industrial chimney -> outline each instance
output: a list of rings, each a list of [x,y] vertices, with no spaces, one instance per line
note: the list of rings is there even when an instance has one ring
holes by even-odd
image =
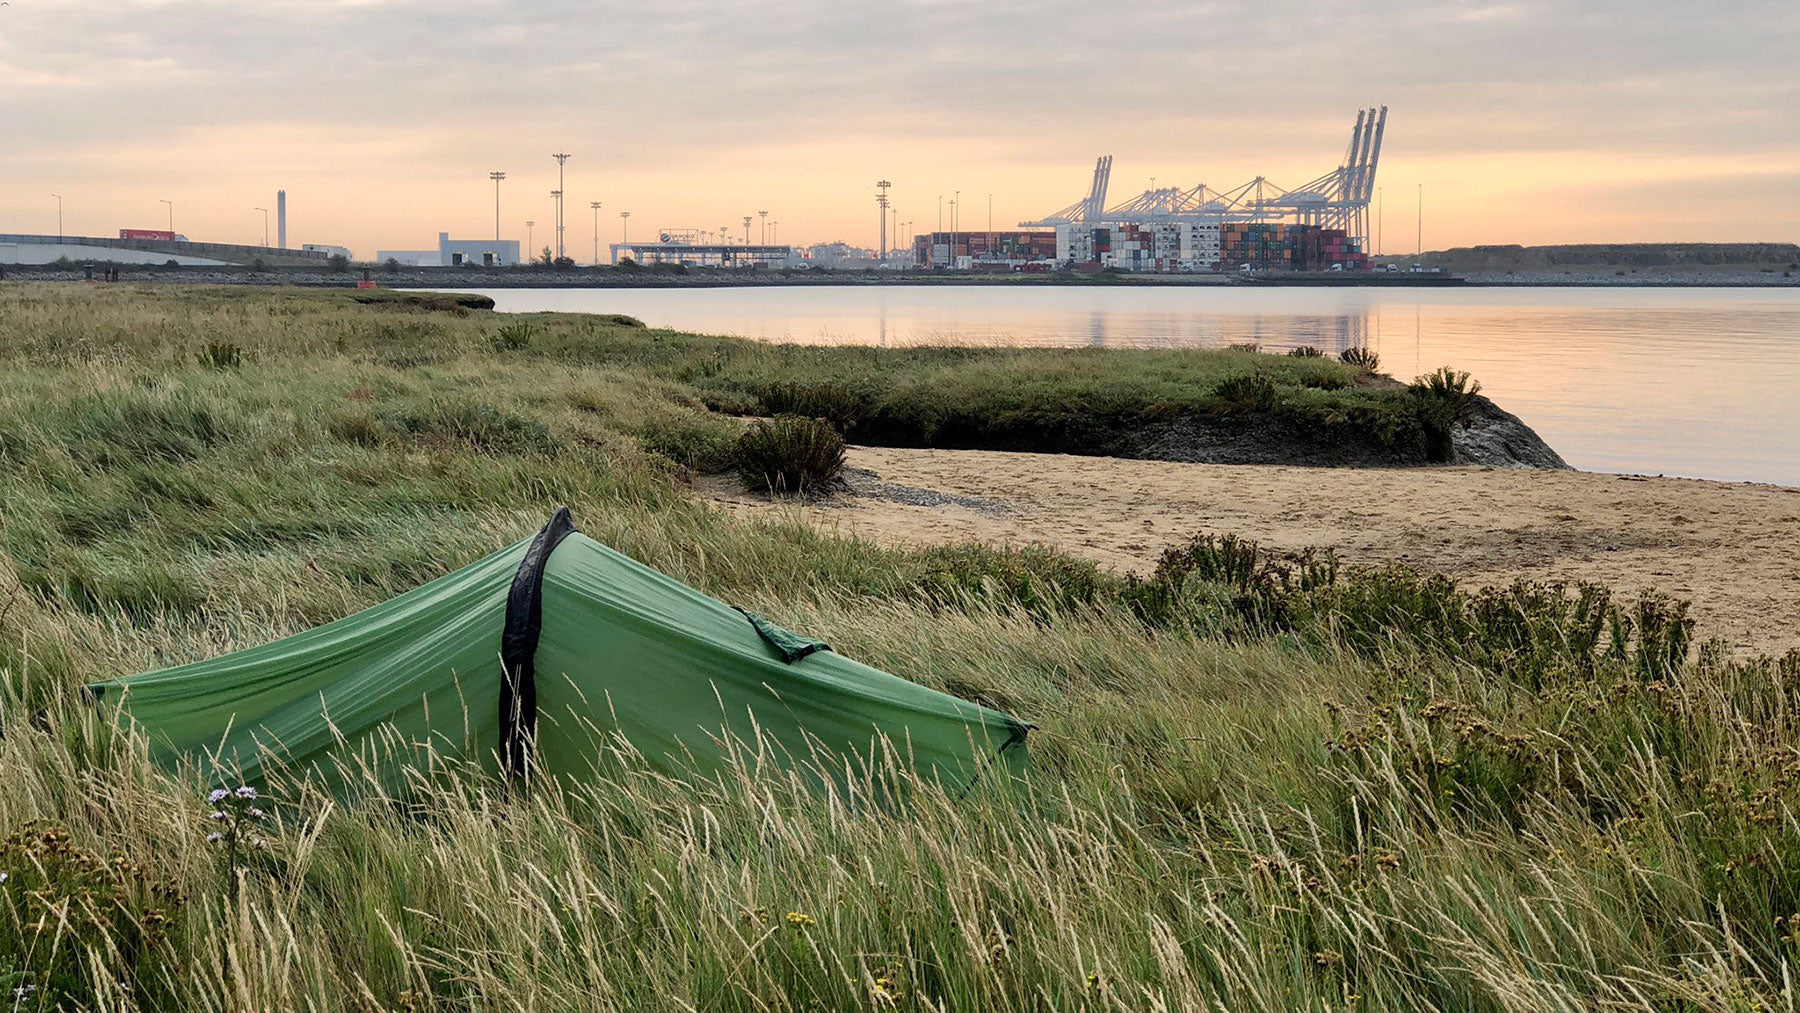
[[[287,249],[286,190],[278,190],[277,197],[277,249]]]

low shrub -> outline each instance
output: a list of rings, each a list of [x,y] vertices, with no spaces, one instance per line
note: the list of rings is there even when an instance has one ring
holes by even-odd
[[[490,336],[490,343],[494,350],[499,352],[523,350],[532,344],[533,326],[528,320],[503,326]]]
[[[797,415],[828,420],[840,433],[847,435],[854,431],[863,414],[863,400],[846,385],[832,381],[815,381],[811,382],[783,381],[766,385],[756,393],[766,413],[773,415]]]
[[[1693,626],[1686,603],[1649,593],[1627,607],[1598,585],[1567,586],[1519,581],[1507,587],[1465,592],[1446,576],[1423,574],[1403,566],[1345,568],[1330,553],[1271,554],[1247,539],[1204,535],[1164,552],[1151,576],[1128,578],[1120,599],[1145,624],[1155,630],[1188,627],[1210,632],[1233,630],[1249,638],[1298,633],[1321,644],[1336,644],[1377,660],[1396,645],[1451,657],[1534,689],[1573,679],[1592,679],[1604,664],[1619,663],[1621,673],[1646,681],[1671,678],[1688,659]],[[1207,587],[1224,589],[1225,597],[1205,592]],[[1215,615],[1222,601],[1230,616]]]
[[[1435,462],[1448,463],[1456,459],[1452,433],[1458,427],[1467,428],[1471,421],[1476,398],[1482,386],[1466,372],[1441,367],[1433,373],[1415,378],[1409,388],[1414,397],[1426,438],[1427,458]]]
[[[1331,391],[1347,389],[1353,385],[1353,380],[1338,371],[1319,373],[1304,377],[1301,381],[1301,385],[1307,388]]]
[[[1324,353],[1317,347],[1308,345],[1302,345],[1288,350],[1287,356],[1295,358],[1320,358],[1324,357]]]
[[[1270,411],[1278,405],[1280,398],[1275,382],[1263,373],[1251,373],[1226,378],[1218,383],[1214,390],[1215,410],[1222,414],[1254,414]]]
[[[774,494],[821,491],[841,475],[845,460],[845,441],[827,420],[796,416],[781,416],[772,420],[755,422],[738,440],[735,455],[737,468],[747,488]]]
[[[1365,373],[1371,373],[1377,370],[1380,359],[1379,355],[1371,349],[1365,346],[1353,346],[1340,353],[1339,358],[1342,363],[1352,366]]]

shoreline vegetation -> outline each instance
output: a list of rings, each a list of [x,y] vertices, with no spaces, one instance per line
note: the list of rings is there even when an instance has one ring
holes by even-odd
[[[1069,270],[1024,274],[987,274],[938,270],[865,271],[822,268],[741,271],[668,265],[551,268],[540,266],[512,268],[411,268],[377,264],[343,265],[339,268],[282,266],[191,267],[124,265],[122,280],[142,284],[349,287],[366,272],[379,284],[395,288],[472,289],[533,288],[840,286],[877,285],[920,286],[1161,286],[1308,285],[1439,286],[1447,283],[1479,287],[1783,287],[1800,286],[1800,245],[1789,243],[1649,243],[1548,246],[1481,246],[1376,257],[1376,265],[1396,264],[1398,272],[1315,273],[1302,276],[1266,273],[1248,277],[1232,274],[1160,275],[1103,271],[1093,275]],[[0,266],[7,279],[34,281],[82,281],[87,271],[80,263]],[[1450,275],[1411,275],[1408,270],[1413,263]]]
[[[1102,444],[1124,415],[1280,420],[1345,439],[1383,432],[1411,448],[1453,431],[1474,408],[1472,384],[1447,374],[1425,394],[1339,361],[1236,352],[1003,353],[967,350],[792,349],[645,329],[627,318],[493,314],[448,297],[150,286],[4,285],[0,308],[0,798],[0,978],[20,1008],[939,1010],[1778,1008],[1800,953],[1799,658],[1733,658],[1672,598],[1525,582],[1478,590],[1398,565],[1348,566],[1323,552],[1276,553],[1233,536],[1179,538],[1146,575],[1126,575],[1043,547],[885,547],[778,517],[734,519],[692,488],[730,467],[746,423],[724,412],[838,417],[858,439]],[[1028,775],[961,798],[876,775],[828,793],[752,759],[710,782],[653,773],[622,744],[607,778],[508,792],[466,770],[431,770],[405,792],[329,800],[304,783],[277,780],[243,796],[226,771],[161,771],[75,689],[82,683],[263,643],[385,600],[526,534],[568,504],[594,539],[883,669],[1036,722]]]

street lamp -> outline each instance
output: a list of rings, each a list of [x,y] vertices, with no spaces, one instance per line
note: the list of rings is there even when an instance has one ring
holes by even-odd
[[[265,208],[257,207],[252,209],[262,212],[263,217],[263,242],[262,244],[265,249],[269,247],[268,238],[268,217],[269,211]]]
[[[561,247],[562,235],[562,201],[563,193],[561,189],[550,191],[554,204],[554,217],[553,230],[555,237],[556,252],[552,259],[552,264],[562,257]]]
[[[59,194],[50,194],[57,201],[58,233],[59,245],[64,238],[63,217],[63,197]]]
[[[631,211],[621,211],[620,215],[622,223],[621,246],[628,244],[628,220],[631,215]]]
[[[750,227],[753,220],[753,216],[743,216],[742,221],[744,227],[745,245],[748,246],[750,237]]]
[[[950,218],[950,230],[946,266],[954,268],[956,264],[955,248],[958,235],[959,203],[960,191],[958,190],[949,202]]]
[[[761,245],[768,245],[767,221],[768,211],[764,210],[757,213],[761,216],[761,226],[760,239]]]
[[[527,262],[535,258],[535,252],[532,248],[533,244],[533,231],[535,224],[535,220],[527,220],[526,223],[528,229],[527,250]]]
[[[557,161],[559,168],[559,185],[556,191],[556,252],[558,261],[565,256],[565,245],[564,241],[565,225],[564,207],[562,196],[566,189],[564,177],[564,165],[571,156],[567,153],[558,153],[551,156]]]
[[[168,211],[168,217],[169,231],[172,237],[174,232],[172,215],[173,211],[173,201],[164,199],[158,201],[167,205]]]
[[[594,250],[593,261],[595,266],[600,266],[599,253],[598,212],[602,207],[602,202],[594,201],[589,204],[594,213],[593,218],[593,246]]]
[[[488,174],[490,179],[494,181],[495,185],[495,240],[497,245],[500,241],[501,235],[500,212],[501,207],[500,196],[500,182],[506,178],[506,171],[493,171]]]

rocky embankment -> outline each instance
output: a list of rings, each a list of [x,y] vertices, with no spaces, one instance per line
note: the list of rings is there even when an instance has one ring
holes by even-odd
[[[1469,428],[1456,430],[1452,437],[1458,464],[1566,470],[1573,470],[1534,430],[1515,415],[1501,408],[1485,396],[1475,397],[1473,415]]]
[[[1332,440],[1315,427],[1263,417],[1243,419],[1188,416],[1139,426],[1118,433],[1106,456],[1191,463],[1232,464],[1271,464],[1316,467],[1417,467],[1431,464],[1423,439],[1403,438],[1385,446],[1368,440]],[[1528,425],[1484,396],[1477,396],[1470,425],[1453,433],[1457,464],[1518,468],[1569,469],[1569,465]]]

